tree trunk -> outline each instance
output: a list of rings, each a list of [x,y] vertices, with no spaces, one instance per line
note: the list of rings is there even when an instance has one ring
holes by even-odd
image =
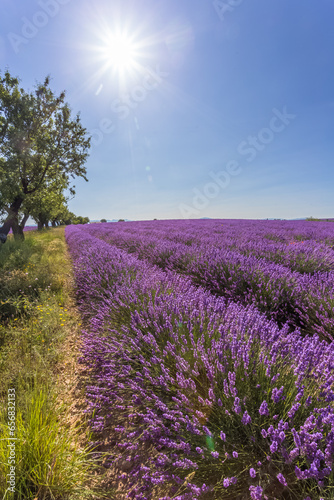
[[[20,224],[20,225],[22,229],[23,230],[29,217],[29,214],[25,213],[23,218]]]
[[[23,228],[18,222],[18,218],[14,218],[12,224],[12,229],[14,236],[14,238],[15,240],[24,239],[24,235]]]
[[[38,225],[38,229],[40,232],[43,228],[43,222],[42,222],[39,220],[37,221]]]
[[[11,228],[11,221],[7,220],[9,219],[7,218],[3,225],[0,229],[0,241],[1,243],[5,243],[7,239],[7,236]]]
[[[53,228],[57,226],[57,225],[56,221],[52,221],[52,226]]]
[[[19,225],[19,221],[18,217],[19,211],[23,202],[23,197],[17,196],[14,200],[10,207],[8,211],[8,216],[3,225],[0,229],[0,241],[5,242],[8,234],[11,228],[12,228],[15,239],[24,239],[23,228]]]

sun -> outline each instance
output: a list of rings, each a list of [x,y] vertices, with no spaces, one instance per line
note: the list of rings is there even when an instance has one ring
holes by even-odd
[[[104,56],[109,66],[118,73],[128,72],[134,70],[138,64],[137,58],[139,54],[138,55],[137,45],[129,35],[125,33],[116,33],[109,36],[104,48]]]
[[[103,18],[96,14],[92,14],[92,19],[97,21],[91,27],[93,38],[92,43],[89,39],[83,45],[87,62],[91,65],[92,70],[89,79],[89,87],[97,84],[95,94],[99,95],[108,82],[109,88],[118,88],[119,93],[124,94],[136,85],[136,82],[140,81],[148,71],[147,67],[151,67],[157,48],[161,42],[160,35],[150,33],[147,29],[147,24],[143,25],[139,23],[135,24],[120,18],[116,14],[111,25],[107,19]]]

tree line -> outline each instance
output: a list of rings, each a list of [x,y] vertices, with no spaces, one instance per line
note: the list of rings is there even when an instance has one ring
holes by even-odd
[[[79,114],[72,118],[70,107],[65,101],[65,91],[57,95],[50,89],[50,76],[46,77],[43,83],[37,83],[33,91],[27,91],[20,87],[20,81],[6,70],[0,77],[0,218],[3,224],[0,228],[0,241],[4,242],[11,228],[15,238],[24,238],[23,231],[29,216],[35,220],[39,229],[52,225],[90,222],[87,217],[78,217],[69,210],[67,204],[71,196],[75,195],[74,179],[79,176],[87,181],[85,163],[89,154],[90,138],[81,123]]]

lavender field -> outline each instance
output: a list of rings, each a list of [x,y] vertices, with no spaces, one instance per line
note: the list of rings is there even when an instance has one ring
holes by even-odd
[[[183,220],[95,224],[66,227],[66,236],[74,264],[78,302],[84,321],[82,360],[91,376],[91,383],[86,389],[91,426],[97,441],[109,452],[104,464],[117,472],[120,487],[126,498],[160,500],[215,499],[332,499],[334,495],[333,459],[334,455],[334,223],[310,221]]]

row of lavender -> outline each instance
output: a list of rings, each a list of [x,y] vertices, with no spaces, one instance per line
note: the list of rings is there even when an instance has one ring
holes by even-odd
[[[305,333],[316,333],[330,340],[334,339],[334,250],[327,244],[334,239],[334,224],[327,223],[327,232],[323,229],[317,233],[315,229],[310,230],[305,221],[303,232],[300,222],[293,237],[317,238],[306,243],[288,244],[287,233],[291,237],[291,227],[285,228],[285,235],[281,226],[276,233],[260,221],[256,227],[253,221],[247,226],[245,220],[241,226],[239,238],[229,235],[230,230],[236,232],[236,228],[230,223],[229,230],[225,229],[225,236],[218,227],[226,227],[226,221],[186,221],[152,221],[144,223],[137,223],[91,225],[85,229],[88,233],[127,251],[164,269],[170,269],[190,276],[195,284],[203,286],[217,295],[240,301],[244,304],[253,304],[281,326],[287,321],[292,328],[299,327]],[[286,244],[280,243],[282,256],[285,248],[287,257],[281,260],[291,260],[291,255],[300,266],[311,271],[302,273],[262,257],[264,253],[270,254],[273,244],[264,234],[287,240]],[[303,246],[302,249],[290,251],[291,247]],[[252,231],[254,235],[254,242],[250,242]],[[251,247],[251,255],[244,254]],[[254,232],[259,228],[260,237]],[[195,235],[190,240],[192,231]]]
[[[169,500],[243,498],[248,494],[254,499],[290,498],[329,499],[333,488],[334,424],[333,394],[334,368],[334,345],[320,341],[317,336],[302,338],[298,331],[290,332],[286,326],[281,329],[272,321],[267,320],[255,307],[231,303],[193,284],[190,279],[168,270],[163,271],[89,234],[86,228],[70,226],[65,231],[74,264],[79,304],[89,326],[84,334],[83,359],[94,375],[92,385],[87,388],[93,429],[97,432],[117,433],[117,449],[109,455],[112,464],[132,463],[127,479],[128,497],[140,500],[155,498]],[[119,424],[115,426],[116,415],[121,416]]]
[[[199,245],[236,250],[246,255],[253,255],[288,267],[293,270],[303,273],[313,273],[317,271],[329,271],[334,270],[334,254],[332,250],[334,243],[334,224],[328,223],[320,224],[308,222],[298,223],[279,222],[275,223],[262,221],[228,221],[224,220],[194,221],[174,221],[138,222],[126,225],[126,231],[130,234],[139,234],[143,237],[149,235],[156,238],[195,247]]]

